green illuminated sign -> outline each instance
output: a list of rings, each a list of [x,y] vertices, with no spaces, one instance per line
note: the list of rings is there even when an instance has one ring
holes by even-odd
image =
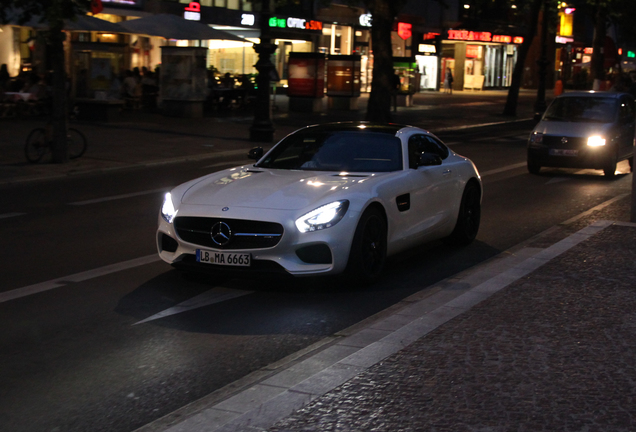
[[[636,58],[636,53],[635,53],[632,51],[628,51],[627,53],[627,57],[630,58]]]
[[[286,19],[283,19],[275,17],[271,17],[269,21],[269,26],[271,27],[286,28]]]

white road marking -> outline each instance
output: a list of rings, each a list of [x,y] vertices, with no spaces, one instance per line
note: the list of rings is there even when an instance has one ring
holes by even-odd
[[[499,168],[487,171],[480,173],[481,178],[482,177],[507,171],[515,169],[522,167],[524,167],[528,164],[526,162],[522,162],[520,163],[514,164]]]
[[[110,201],[129,198],[134,197],[162,192],[165,192],[169,189],[163,188],[157,189],[139,192],[119,195],[88,200],[83,201],[79,201],[68,203],[70,205],[76,206],[80,206]]]
[[[44,282],[0,293],[0,303],[24,297],[64,286],[74,282],[80,282],[110,274],[152,263],[161,260],[157,254],[151,255],[130,260],[71,275]]]
[[[0,214],[0,219],[9,218],[19,216],[27,214],[25,213],[13,212],[15,213],[10,213]]]
[[[175,306],[160,312],[132,325],[136,325],[159,319],[191,310],[243,296],[252,293],[253,291],[240,290],[221,287],[217,287],[183,302]]]

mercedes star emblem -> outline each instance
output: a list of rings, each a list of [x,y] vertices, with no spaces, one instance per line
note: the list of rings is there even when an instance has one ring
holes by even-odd
[[[211,231],[211,235],[212,241],[216,244],[220,246],[224,246],[230,241],[232,233],[229,225],[223,222],[217,222],[212,226]]]
[[[568,138],[566,137],[562,137],[561,142],[562,144],[566,144],[568,142]]]

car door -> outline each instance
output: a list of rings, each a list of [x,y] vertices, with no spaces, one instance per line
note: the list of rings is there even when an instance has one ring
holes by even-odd
[[[408,178],[408,196],[402,197],[404,202],[408,200],[409,208],[405,215],[409,227],[408,233],[416,238],[441,229],[450,222],[458,180],[457,174],[453,172],[453,167],[449,160],[450,151],[443,143],[432,136],[424,134],[416,134],[410,137],[408,144],[409,171]],[[439,156],[441,165],[417,166],[421,155],[429,153]]]

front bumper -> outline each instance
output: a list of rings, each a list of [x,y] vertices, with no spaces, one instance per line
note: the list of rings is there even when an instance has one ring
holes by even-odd
[[[541,166],[548,167],[581,168],[601,169],[609,163],[616,154],[611,145],[600,147],[584,147],[580,146],[575,148],[556,149],[548,146],[547,145],[529,145],[527,150],[528,160]]]
[[[346,268],[353,235],[357,222],[357,216],[350,209],[348,214],[333,227],[318,231],[302,233],[295,227],[293,218],[282,218],[278,211],[261,211],[259,215],[261,221],[282,223],[284,230],[279,242],[274,247],[233,249],[223,248],[215,248],[185,241],[177,234],[174,224],[166,222],[159,214],[159,225],[156,237],[158,251],[161,259],[177,268],[194,271],[211,272],[223,271],[241,273],[263,272],[268,273],[285,273],[295,276],[327,275],[341,273]],[[251,254],[251,263],[250,267],[237,267],[196,262],[196,253],[197,249],[213,252]]]

